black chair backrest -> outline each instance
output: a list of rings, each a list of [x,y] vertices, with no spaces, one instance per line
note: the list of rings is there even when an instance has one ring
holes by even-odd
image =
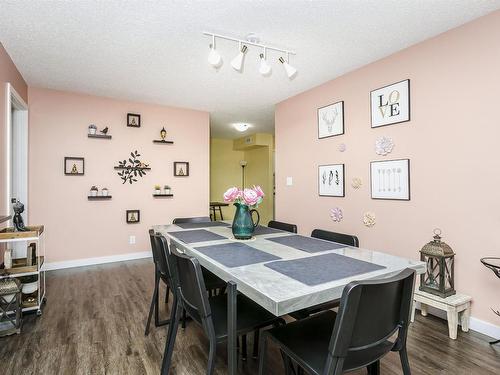
[[[277,221],[271,220],[273,221],[269,221],[268,226],[268,227],[285,231],[295,233],[297,233],[297,227],[295,224],[291,224]]]
[[[338,243],[343,244],[348,246],[359,247],[359,241],[357,237],[353,235],[339,233],[318,229],[314,229],[311,234],[311,237],[317,238]]]
[[[155,232],[151,229],[149,233],[153,256],[153,258],[156,268],[162,275],[170,280],[171,276],[167,262],[166,254],[164,250],[164,247],[160,240],[160,236],[162,238],[164,237],[159,234],[155,234]],[[168,249],[168,245],[165,240],[166,245]]]
[[[343,359],[351,352],[358,358],[374,358],[370,353],[386,354],[379,351],[381,347],[387,348],[387,340],[399,330],[395,343],[386,350],[386,353],[396,345],[406,344],[406,337],[409,324],[415,276],[415,270],[406,269],[391,278],[374,280],[358,281],[352,282],[345,287],[342,296],[330,343],[329,351],[332,359]],[[327,359],[327,367],[332,365]],[[367,364],[359,363],[360,367]]]
[[[193,217],[179,218],[175,218],[174,217],[173,224],[184,223],[192,223],[207,222],[211,221],[210,217],[204,217]]]

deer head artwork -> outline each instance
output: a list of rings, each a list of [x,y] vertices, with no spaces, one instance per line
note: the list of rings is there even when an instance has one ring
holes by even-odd
[[[329,111],[325,111],[322,115],[322,119],[324,123],[327,127],[329,133],[333,132],[332,131],[333,126],[338,116],[338,108],[334,108],[334,109]]]

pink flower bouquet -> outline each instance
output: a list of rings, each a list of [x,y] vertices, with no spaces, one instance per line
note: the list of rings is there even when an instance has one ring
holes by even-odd
[[[255,208],[263,201],[264,193],[260,186],[255,186],[255,185],[251,188],[240,189],[236,187],[232,187],[227,190],[224,194],[224,202],[229,203],[237,203],[246,205],[250,207]]]

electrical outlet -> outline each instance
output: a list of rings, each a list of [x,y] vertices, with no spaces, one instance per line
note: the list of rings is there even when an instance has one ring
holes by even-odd
[[[130,237],[129,235],[129,244],[132,245],[136,243],[136,236],[131,235]]]
[[[287,177],[286,180],[286,186],[291,186],[293,185],[293,181],[292,177]]]

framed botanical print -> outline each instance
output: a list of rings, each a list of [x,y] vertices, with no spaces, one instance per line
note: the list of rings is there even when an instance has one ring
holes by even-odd
[[[140,221],[140,210],[126,210],[126,221],[128,224],[139,223]]]
[[[174,176],[186,177],[189,176],[189,162],[174,162]]]
[[[371,195],[372,199],[403,200],[410,200],[410,163],[409,159],[398,159],[400,160],[376,161],[371,162],[370,176],[371,182]]]
[[[408,79],[371,91],[371,127],[373,128],[410,121],[410,80]]]
[[[318,176],[319,196],[345,197],[345,187],[344,164],[334,164],[330,165],[320,165],[318,168]]]
[[[318,138],[320,139],[344,134],[344,102],[340,101],[318,109],[317,111],[318,131]]]
[[[141,115],[139,114],[128,113],[127,116],[127,126],[130,127],[140,127],[141,125]]]
[[[85,171],[84,158],[82,157],[64,157],[64,174],[66,175],[79,176],[83,176]]]

